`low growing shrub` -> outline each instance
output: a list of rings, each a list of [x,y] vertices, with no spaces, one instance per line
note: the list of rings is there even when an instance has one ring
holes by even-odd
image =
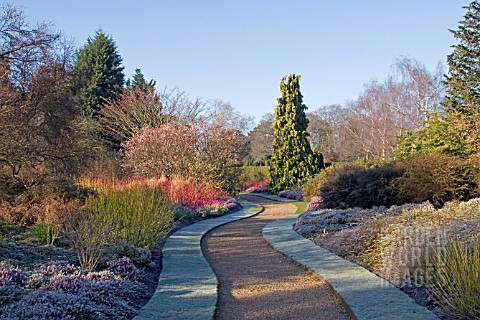
[[[269,178],[268,166],[244,166],[242,169],[242,173],[240,177],[241,189],[244,190],[254,187],[258,188],[267,187],[270,177]]]
[[[251,188],[247,188],[245,191],[249,193],[268,193],[268,187],[249,187]]]
[[[397,179],[397,186],[402,194],[408,202],[418,203],[428,201],[437,208],[442,207],[446,201],[456,200],[465,201],[480,195],[478,185],[480,174],[480,168],[478,159],[473,158],[467,159],[456,157],[440,155],[417,155],[409,159],[402,161],[401,165],[404,171],[403,175]]]
[[[140,278],[141,274],[140,270],[133,264],[129,258],[124,256],[124,257],[114,260],[108,262],[108,270],[119,276],[124,279],[133,280],[137,280]]]
[[[285,190],[278,193],[279,198],[280,197],[282,197],[290,199],[299,201],[303,201],[303,194],[302,190]]]
[[[387,220],[387,224],[381,229],[376,230],[376,235],[371,243],[367,244],[361,255],[366,264],[383,277],[395,283],[402,285],[409,285],[411,281],[421,284],[425,281],[425,265],[429,265],[429,258],[432,253],[432,248],[444,248],[445,240],[454,235],[459,239],[466,241],[473,239],[477,236],[477,231],[480,226],[480,197],[466,202],[448,202],[441,209],[436,209],[427,202],[422,204],[412,205],[410,209],[405,208],[401,214]]]
[[[344,165],[334,168],[326,173],[326,180],[320,189],[320,195],[323,199],[323,206],[327,208],[351,208],[355,207],[368,208],[375,206],[384,206],[399,205],[405,202],[401,194],[396,186],[396,179],[402,176],[403,172],[402,168],[392,163],[373,168],[367,168],[357,165]]]
[[[146,288],[138,281],[140,274],[139,270],[132,264],[127,257],[111,262],[108,270],[96,272],[85,272],[78,267],[66,261],[52,261],[30,270],[25,270],[5,264],[0,264],[1,274],[9,274],[8,279],[22,279],[14,282],[9,280],[9,284],[0,285],[0,319],[123,319],[132,319],[135,314],[134,299],[135,293]]]

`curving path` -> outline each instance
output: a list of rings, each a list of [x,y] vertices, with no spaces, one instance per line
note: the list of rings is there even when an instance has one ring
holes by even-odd
[[[265,241],[262,236],[262,229],[267,224],[294,212],[296,208],[290,204],[275,202],[259,197],[244,194],[243,200],[259,203],[266,208],[263,212],[254,217],[230,223],[217,228],[208,233],[202,240],[202,249],[207,260],[218,278],[219,290],[215,319],[352,319],[350,312],[326,282],[321,278],[297,265],[283,255],[272,249]]]

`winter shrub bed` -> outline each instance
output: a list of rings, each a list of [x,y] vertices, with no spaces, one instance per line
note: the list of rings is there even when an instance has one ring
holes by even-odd
[[[243,190],[247,190],[251,188],[266,188],[270,179],[268,169],[270,168],[267,166],[244,166],[242,169],[242,173],[240,177],[241,189]]]
[[[420,203],[428,201],[436,208],[442,207],[446,202],[454,200],[464,201],[480,196],[479,184],[480,178],[480,170],[478,156],[465,159],[459,157],[435,155],[417,155],[412,158],[370,166],[355,164],[345,164],[324,170],[303,187],[307,198],[314,194],[323,197],[323,208],[349,208],[356,207],[369,208],[382,205],[388,206],[409,203]]]
[[[278,193],[279,198],[280,197],[282,197],[290,199],[299,201],[303,201],[303,191],[301,190],[285,190]]]
[[[122,164],[123,168],[132,174],[146,178],[164,176],[170,179],[176,176],[192,177],[197,181],[205,181],[214,186],[224,194],[234,195],[238,188],[241,171],[240,167],[241,163],[239,155],[242,146],[238,132],[233,129],[229,129],[203,124],[199,124],[192,126],[183,125],[178,123],[168,123],[155,128],[144,128],[122,145],[124,149]]]
[[[104,271],[92,272],[81,271],[80,267],[65,261],[52,261],[31,269],[23,269],[4,263],[0,263],[0,319],[132,319],[138,308],[132,299],[140,290],[145,290],[145,285],[141,283],[142,274],[128,258],[124,257],[110,262]]]
[[[246,192],[253,193],[268,193],[268,188],[266,187],[251,187],[246,189]]]
[[[355,208],[349,209],[323,209],[306,212],[299,217],[294,227],[297,232],[335,253],[359,264],[369,269],[398,286],[413,297],[421,304],[427,305],[447,318],[461,318],[474,319],[478,314],[478,291],[472,289],[480,287],[480,278],[472,275],[480,260],[478,245],[478,231],[480,227],[480,199],[476,198],[465,202],[447,202],[440,210],[428,203],[366,209]],[[462,293],[458,295],[457,287],[462,288]],[[477,310],[476,316],[472,316],[472,310]]]

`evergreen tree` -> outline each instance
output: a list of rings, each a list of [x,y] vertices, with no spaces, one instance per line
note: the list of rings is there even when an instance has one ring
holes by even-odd
[[[449,69],[448,75],[446,75],[445,82],[447,93],[447,97],[444,103],[448,114],[458,114],[468,116],[479,113],[480,103],[480,4],[478,0],[474,0],[469,6],[463,7],[468,10],[464,17],[464,20],[459,23],[458,31],[450,30],[459,43],[453,46],[454,50],[447,58]]]
[[[277,99],[278,103],[275,112],[275,118],[273,123],[274,133],[272,152],[270,163],[270,180],[269,189],[274,193],[291,188],[299,188],[303,182],[318,171],[324,165],[319,166],[321,155],[314,154],[307,139],[308,134],[307,131],[308,121],[305,114],[306,107],[303,103],[299,82],[300,76],[290,75],[287,77],[283,77],[280,85],[281,97]]]
[[[128,79],[126,83],[126,87],[131,88],[133,89],[138,88],[143,91],[147,91],[147,86],[154,87],[156,83],[157,82],[152,79],[147,83],[145,79],[145,77],[141,71],[142,70],[138,68],[136,69],[135,70],[135,74],[131,76],[133,76],[132,80]]]
[[[121,91],[124,81],[123,67],[121,65],[122,59],[117,50],[116,44],[111,37],[106,35],[103,31],[98,30],[94,38],[89,38],[85,46],[79,51],[77,59],[74,65],[71,79],[71,83],[74,94],[75,105],[80,108],[85,115],[98,118],[101,109],[106,99],[115,99]]]

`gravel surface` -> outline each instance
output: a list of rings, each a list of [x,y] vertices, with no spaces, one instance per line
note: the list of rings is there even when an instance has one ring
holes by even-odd
[[[262,236],[262,228],[267,224],[294,212],[296,208],[290,204],[271,201],[256,196],[244,195],[242,199],[261,204],[266,209],[260,214],[251,218],[233,222],[213,230],[204,237],[202,243],[203,252],[218,278],[219,284],[219,294],[215,319],[352,319],[340,300],[326,282],[321,278],[305,270],[281,254],[273,250],[265,241]]]

